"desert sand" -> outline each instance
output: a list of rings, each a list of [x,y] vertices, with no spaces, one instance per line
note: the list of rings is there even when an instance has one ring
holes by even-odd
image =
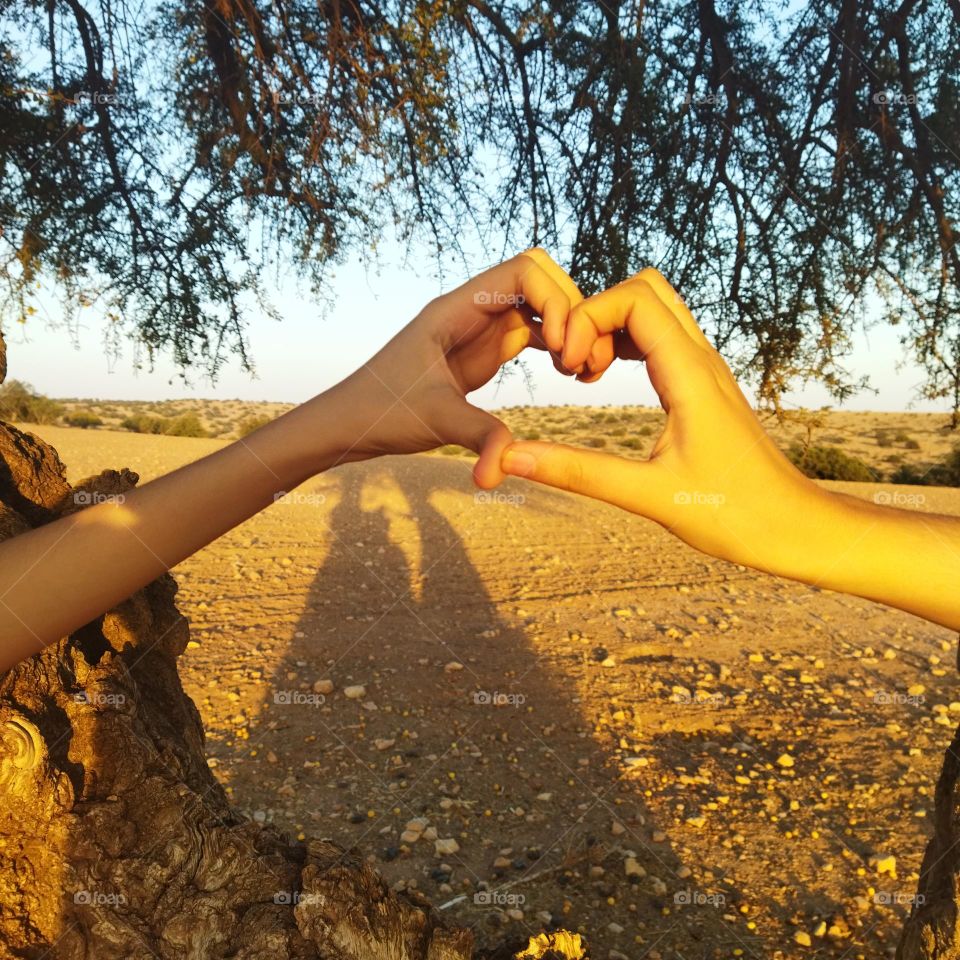
[[[204,719],[210,764],[242,813],[299,835],[328,837],[362,852],[395,884],[415,886],[487,941],[534,934],[552,922],[587,934],[593,958],[805,957],[876,958],[891,953],[916,884],[941,756],[960,717],[956,635],[900,612],[709,559],[675,540],[653,523],[574,496],[511,480],[492,496],[474,491],[467,457],[428,455],[350,465],[316,478],[177,567],[180,606],[191,622],[193,642],[181,661],[181,674]],[[146,481],[222,446],[227,441],[25,425],[58,448],[72,481],[107,467],[131,467]],[[916,415],[835,414],[826,434],[862,438],[860,456],[934,459],[950,448],[939,416],[924,424]],[[544,413],[511,411],[518,432],[573,440],[568,422],[601,415],[656,421],[655,411],[562,409]],[[864,497],[900,492],[907,508],[960,514],[960,489],[827,484]],[[920,451],[876,444],[876,429],[902,430],[921,441]],[[589,429],[617,451],[616,424],[597,419]]]

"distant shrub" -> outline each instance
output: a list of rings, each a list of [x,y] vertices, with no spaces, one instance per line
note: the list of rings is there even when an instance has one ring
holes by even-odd
[[[103,420],[95,414],[89,411],[77,411],[63,416],[63,420],[68,426],[83,428],[96,427],[103,425]]]
[[[942,463],[933,465],[926,470],[906,464],[903,465],[891,475],[890,482],[902,484],[946,486],[960,487],[960,446],[958,444]]]
[[[886,429],[877,429],[874,434],[877,445],[885,447],[891,446],[893,441],[891,439],[889,433]]]
[[[917,450],[921,449],[921,444],[914,439],[909,437],[903,441],[903,445],[905,449],[913,450]]]
[[[813,445],[805,448],[796,443],[791,445],[787,452],[789,459],[808,477],[819,479],[865,482],[875,482],[878,478],[875,472],[863,461],[847,454],[837,447]]]
[[[144,414],[139,414],[126,418],[119,424],[122,428],[138,433],[160,435],[158,434],[183,437],[205,437],[207,434],[197,416],[193,414],[184,414],[171,419]]]
[[[237,426],[237,435],[242,438],[249,435],[272,421],[272,417],[265,415],[251,415],[242,419]]]
[[[931,482],[928,478],[929,475],[927,471],[923,471],[909,464],[904,464],[890,474],[890,482],[895,484],[916,485],[925,485]]]
[[[639,450],[644,447],[644,442],[635,437],[628,437],[619,441],[620,445],[628,449]]]
[[[585,447],[598,448],[606,447],[607,441],[605,437],[591,437],[585,439],[583,442]]]
[[[654,428],[649,425],[644,425],[639,428],[638,432],[640,436],[651,436],[654,432]]]
[[[133,416],[127,417],[120,424],[121,428],[137,433],[150,434],[162,434],[166,432],[167,420],[164,418],[142,414],[137,414]]]
[[[960,486],[960,444],[957,444],[947,458],[943,465],[943,475],[947,482],[947,485],[956,486]]]
[[[17,380],[12,380],[0,386],[0,419],[13,420],[38,424],[54,424],[63,414],[64,408],[61,404],[35,392],[30,385]]]
[[[614,437],[622,437],[626,435],[626,428],[622,426],[618,426],[609,431],[609,434]]]
[[[168,435],[182,437],[206,437],[207,433],[197,416],[191,413],[178,416],[169,421],[164,432]]]

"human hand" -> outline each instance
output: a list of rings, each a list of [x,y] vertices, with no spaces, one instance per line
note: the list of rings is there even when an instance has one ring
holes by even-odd
[[[531,249],[475,277],[458,288],[431,301],[421,313],[368,362],[336,389],[347,396],[344,404],[353,437],[340,462],[387,454],[425,451],[448,443],[459,444],[480,454],[473,473],[479,486],[490,489],[504,478],[500,468],[502,450],[513,440],[508,429],[499,419],[467,402],[465,395],[487,383],[501,367],[528,346],[551,350],[558,364],[567,344],[580,355],[589,339],[589,349],[572,370],[591,380],[601,375],[614,357],[612,337],[602,338],[586,322],[574,328],[567,322],[571,310],[583,297],[570,277],[541,249]]]
[[[598,337],[615,335],[617,356],[642,360],[668,418],[647,462],[628,461],[612,455],[542,442],[512,443],[501,461],[505,472],[604,500],[657,521],[689,544],[715,556],[769,570],[794,570],[798,561],[797,519],[802,516],[810,523],[812,510],[830,496],[796,469],[767,435],[719,353],[711,346],[679,296],[658,272],[650,267],[634,277],[572,307],[563,357],[571,367],[583,362]]]

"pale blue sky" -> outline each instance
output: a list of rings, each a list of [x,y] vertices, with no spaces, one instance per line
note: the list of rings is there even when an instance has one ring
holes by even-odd
[[[101,323],[92,311],[83,315],[75,347],[57,321],[59,312],[53,299],[26,325],[7,330],[9,377],[24,380],[48,396],[112,399],[225,398],[299,402],[341,380],[379,348],[431,298],[467,278],[464,266],[450,266],[442,283],[437,279],[435,261],[428,252],[405,261],[399,248],[387,246],[379,269],[366,270],[357,257],[335,271],[331,283],[332,305],[327,312],[304,291],[295,290],[292,283],[273,297],[283,319],[279,324],[263,316],[250,324],[249,339],[258,377],[253,380],[234,363],[224,369],[215,386],[197,372],[191,386],[182,385],[172,364],[161,360],[153,373],[133,370],[133,346],[125,346],[122,359],[111,362],[105,355]],[[598,384],[582,385],[557,375],[545,354],[530,350],[527,356],[533,384],[532,399],[522,376],[513,376],[498,387],[492,384],[472,396],[474,402],[487,408],[528,404],[656,404],[656,398],[640,364],[616,364]],[[903,351],[893,328],[877,328],[859,337],[848,367],[858,374],[868,374],[878,394],[864,393],[849,401],[843,409],[947,411],[947,401],[910,405],[924,376],[913,364],[897,370]],[[789,404],[816,407],[832,402],[824,389],[815,386],[788,396]]]

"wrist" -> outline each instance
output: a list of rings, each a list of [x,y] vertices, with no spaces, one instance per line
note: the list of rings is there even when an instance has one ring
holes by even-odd
[[[370,454],[361,449],[362,435],[369,425],[363,425],[357,415],[357,404],[350,401],[344,382],[314,397],[284,414],[240,442],[275,476],[278,489],[290,490],[311,477],[340,464],[366,458]]]
[[[772,574],[808,583],[821,583],[829,574],[837,553],[838,537],[844,539],[851,524],[844,506],[836,495],[807,478],[802,478],[777,497],[775,518],[758,533],[758,542],[766,542],[767,548],[763,569]]]

